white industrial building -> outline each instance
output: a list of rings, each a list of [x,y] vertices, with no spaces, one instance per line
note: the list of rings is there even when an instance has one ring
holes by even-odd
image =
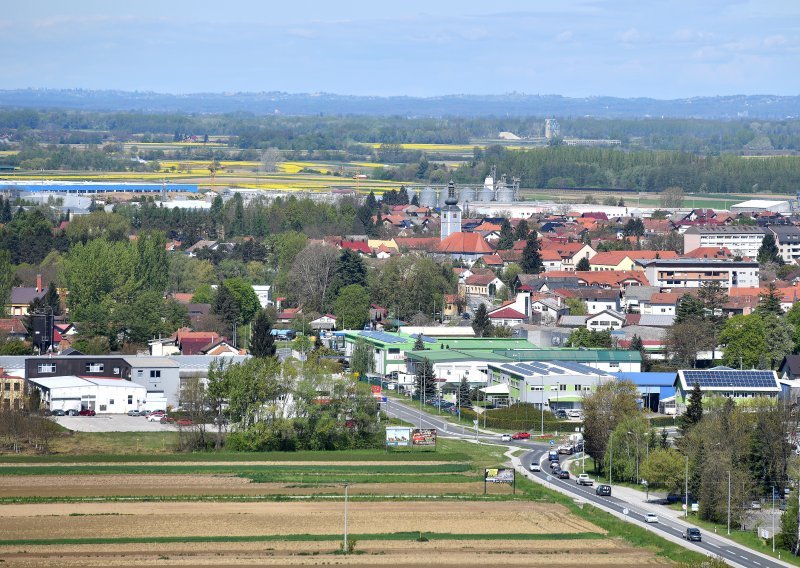
[[[755,199],[742,202],[731,206],[730,210],[732,214],[749,213],[756,213],[771,212],[783,214],[791,214],[791,203],[787,200],[767,200]]]
[[[44,407],[52,410],[79,411],[84,409],[93,410],[98,413],[113,414],[122,414],[134,409],[140,410],[146,408],[148,395],[146,387],[124,379],[102,378],[85,378],[74,376],[58,376],[56,377],[42,377],[29,379],[30,385],[41,392],[41,399]]]
[[[692,226],[683,233],[684,243],[684,253],[689,253],[700,247],[727,248],[735,255],[755,259],[766,232],[762,227],[743,225],[733,225],[729,226]]]

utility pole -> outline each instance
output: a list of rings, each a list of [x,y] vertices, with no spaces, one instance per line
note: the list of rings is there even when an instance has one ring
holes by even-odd
[[[772,486],[772,548],[773,554],[775,551],[775,486]]]
[[[541,436],[544,437],[544,375],[541,375],[541,380],[542,384],[541,395],[540,405],[541,411]]]
[[[344,535],[343,546],[344,544],[343,553],[348,555],[348,492],[349,484],[345,483],[344,485],[345,491],[344,514]]]
[[[727,514],[727,534],[730,535],[731,510],[731,472],[729,469],[728,474],[728,491]]]
[[[689,455],[685,456],[686,461],[685,472],[685,510],[684,519],[688,518],[688,456]]]
[[[609,485],[613,484],[612,483],[613,456],[613,430],[610,437],[609,466]]]

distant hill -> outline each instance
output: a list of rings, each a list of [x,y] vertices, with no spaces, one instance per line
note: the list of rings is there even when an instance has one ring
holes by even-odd
[[[0,90],[0,107],[31,108],[54,108],[105,111],[179,112],[194,113],[236,113],[302,115],[319,114],[425,116],[540,116],[618,118],[660,117],[718,119],[787,119],[800,117],[800,96],[741,95],[662,100],[647,98],[626,98],[604,97],[572,98],[555,95],[506,94],[502,95],[451,95],[423,98],[399,96],[395,97],[352,96],[323,93],[307,94],[293,94],[277,92],[247,93],[202,93],[178,95],[142,92],[40,89]]]

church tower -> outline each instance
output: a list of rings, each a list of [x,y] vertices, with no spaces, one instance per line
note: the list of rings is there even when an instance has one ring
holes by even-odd
[[[452,234],[457,232],[461,232],[461,209],[457,206],[458,201],[455,192],[454,182],[451,180],[448,185],[448,194],[445,201],[445,205],[441,210],[441,240],[445,239]]]

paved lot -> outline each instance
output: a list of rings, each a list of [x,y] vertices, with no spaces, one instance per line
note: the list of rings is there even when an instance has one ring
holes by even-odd
[[[135,417],[124,415],[117,415],[99,414],[93,417],[85,416],[73,416],[53,417],[59,425],[74,431],[87,432],[148,432],[175,431],[177,427],[171,424],[162,424],[158,422],[150,422],[144,417]]]

